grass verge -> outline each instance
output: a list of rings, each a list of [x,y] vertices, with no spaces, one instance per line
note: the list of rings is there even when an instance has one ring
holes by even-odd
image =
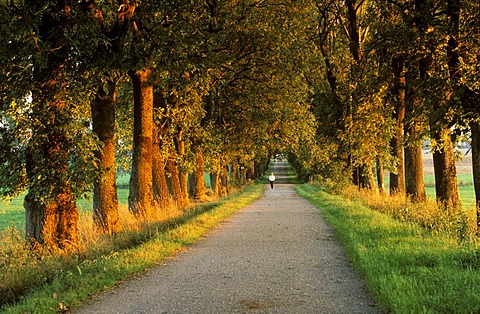
[[[358,202],[346,200],[339,196],[333,196],[310,185],[298,185],[297,192],[319,208],[330,225],[334,228],[355,268],[364,276],[369,290],[381,308],[387,312],[396,313],[480,313],[480,246],[472,242],[461,244],[455,239],[446,235],[428,231],[412,224],[402,223],[385,214],[372,210]]]
[[[85,252],[74,255],[49,257],[40,260],[27,256],[28,252],[8,252],[8,246],[3,247],[1,254],[4,258],[1,266],[3,289],[7,284],[6,278],[12,281],[24,280],[24,284],[20,288],[24,288],[24,295],[13,305],[4,305],[1,309],[2,313],[50,313],[61,312],[77,308],[90,297],[111,288],[120,281],[129,277],[157,264],[166,257],[193,243],[213,227],[230,215],[251,203],[262,195],[264,190],[263,185],[250,185],[240,193],[233,194],[217,202],[201,205],[188,215],[161,223],[153,223],[146,226],[139,232],[125,232],[114,237],[104,239],[104,244],[99,241]],[[26,286],[29,278],[31,283]],[[15,282],[9,284],[14,287]],[[12,271],[17,272],[12,275]]]

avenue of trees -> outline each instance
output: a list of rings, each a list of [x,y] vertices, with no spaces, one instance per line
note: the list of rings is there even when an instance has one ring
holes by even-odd
[[[360,187],[384,192],[384,168],[390,171],[390,193],[405,195],[418,202],[426,200],[422,164],[422,143],[428,139],[431,144],[435,172],[436,196],[442,207],[461,210],[455,164],[456,157],[455,146],[462,140],[468,140],[472,146],[474,184],[477,202],[477,230],[480,231],[480,163],[479,128],[480,108],[479,104],[480,18],[480,5],[478,1],[460,0],[359,1],[351,0],[343,1],[315,1],[311,17],[311,39],[315,42],[319,65],[306,75],[313,90],[312,110],[317,118],[317,142],[321,150],[313,160],[310,152],[291,159],[305,177],[317,174],[334,179],[348,178]]]
[[[231,184],[241,184],[263,174],[274,152],[298,148],[299,139],[313,134],[314,120],[307,104],[307,85],[298,66],[302,63],[297,33],[302,26],[302,9],[274,1],[87,1],[54,0],[50,1],[4,1],[0,4],[0,61],[2,68],[0,79],[1,113],[0,191],[5,198],[25,191],[26,239],[33,247],[40,246],[54,250],[75,251],[79,244],[77,200],[93,191],[93,218],[97,231],[113,235],[120,230],[116,184],[117,168],[127,168],[130,172],[128,207],[139,219],[152,220],[160,210],[173,203],[180,208],[186,207],[190,199],[202,200],[208,198],[203,173],[210,173],[213,193],[218,197],[227,194]]]
[[[98,233],[114,234],[120,230],[116,183],[117,169],[128,169],[130,173],[128,207],[140,219],[150,220],[172,202],[182,209],[191,199],[202,200],[208,198],[203,174],[209,172],[214,196],[226,195],[231,184],[242,184],[263,174],[273,153],[285,152],[302,178],[317,176],[338,180],[345,178],[363,188],[384,190],[383,169],[391,171],[389,193],[402,193],[419,202],[425,199],[422,164],[422,142],[430,138],[433,150],[437,199],[448,207],[460,208],[455,167],[454,145],[462,138],[471,139],[475,190],[480,200],[480,131],[478,106],[480,46],[480,4],[475,0],[346,1],[330,0],[259,0],[229,1],[207,0],[138,1],[0,0],[0,111],[0,193],[7,198],[25,191],[26,238],[33,246],[40,245],[55,250],[74,251],[79,244],[77,200],[93,191],[93,218]]]

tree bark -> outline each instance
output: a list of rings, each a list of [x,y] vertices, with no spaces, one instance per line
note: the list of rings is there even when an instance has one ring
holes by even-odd
[[[179,176],[179,172],[178,167],[175,161],[172,156],[167,159],[166,167],[171,184],[172,196],[177,205],[178,208],[182,209],[186,207],[189,199],[186,199],[183,192],[181,188],[181,184]]]
[[[155,144],[153,150],[153,181],[154,195],[154,199],[157,205],[161,209],[168,208],[170,204],[170,195],[167,182],[165,167],[166,169],[166,164],[165,160],[160,151],[158,144]]]
[[[477,234],[480,234],[480,122],[475,121],[470,123],[471,131],[472,160],[473,176],[475,194],[476,202],[476,210],[477,230]]]
[[[153,145],[153,84],[149,81],[151,70],[147,68],[134,72],[130,70],[129,74],[132,80],[134,93],[134,129],[133,152],[132,168],[130,180],[130,188],[128,200],[129,210],[137,216],[148,220],[154,218],[155,214],[153,191]]]
[[[418,117],[417,110],[417,94],[418,86],[409,86],[406,101],[406,115],[409,119],[405,124],[405,135],[408,140],[408,144],[405,148],[405,174],[406,194],[414,202],[422,202],[426,200],[423,165],[423,157],[422,144],[424,135],[423,134],[423,127]],[[418,73],[415,68],[411,68],[406,72],[410,72],[409,80],[413,80]]]
[[[79,214],[75,203],[76,197],[72,190],[73,183],[70,176],[72,151],[72,138],[69,132],[69,127],[73,120],[69,105],[65,99],[67,84],[64,79],[66,70],[69,66],[70,47],[64,43],[63,32],[58,32],[58,28],[67,31],[71,28],[70,16],[65,3],[60,2],[43,13],[37,34],[44,48],[52,47],[56,49],[43,54],[38,62],[37,55],[32,56],[33,67],[32,76],[33,82],[31,111],[32,121],[32,127],[31,138],[27,148],[26,168],[27,186],[28,192],[24,200],[26,224],[26,242],[33,248],[39,246],[52,251],[60,250],[66,252],[71,252],[77,250],[79,245],[78,222]],[[40,10],[36,3],[32,3],[32,11]]]
[[[48,131],[49,139],[35,143],[35,149],[29,148],[28,152],[26,169],[29,182],[29,188],[24,200],[24,206],[26,213],[26,239],[31,248],[44,247],[51,251],[58,251],[71,252],[77,250],[79,245],[78,222],[79,217],[74,196],[68,182],[70,153],[62,148],[62,143],[68,142],[68,136],[65,132],[67,128],[60,125],[67,112],[62,112],[63,104],[51,103],[44,117],[51,117],[58,122],[53,129]],[[50,192],[46,192],[39,184],[34,182],[42,172],[37,172],[46,169],[50,169],[50,176],[47,181],[55,185]]]
[[[395,77],[395,88],[397,97],[396,106],[396,114],[395,119],[396,123],[395,132],[395,139],[394,152],[396,159],[397,168],[396,181],[396,187],[390,190],[390,194],[405,194],[405,178],[404,155],[404,130],[405,108],[405,94],[406,82],[403,61],[401,58],[394,58],[392,61],[392,66]]]
[[[187,205],[189,201],[188,184],[188,176],[187,172],[183,169],[180,169],[177,164],[178,173],[180,184],[182,201],[181,202],[185,204],[185,207]],[[185,141],[183,138],[183,133],[181,129],[174,138],[177,155],[183,160],[185,160],[186,156],[185,145]]]
[[[228,195],[229,191],[229,170],[228,165],[225,165],[222,169],[221,182],[222,188],[219,195],[222,196]]]
[[[456,171],[454,156],[454,145],[451,139],[451,131],[448,127],[434,123],[431,126],[432,131],[431,138],[440,145],[434,149],[433,156],[435,179],[436,196],[437,200],[449,208],[457,209],[461,209]]]
[[[376,168],[377,180],[378,190],[380,194],[385,194],[384,177],[384,172],[383,163],[381,159],[379,158],[377,158],[376,164]]]
[[[415,143],[405,147],[405,166],[406,190],[407,196],[411,197],[412,201],[417,202],[422,202],[426,200],[425,186],[424,181],[423,164],[423,160],[422,143]]]
[[[152,176],[153,180],[154,200],[159,208],[166,208],[170,206],[170,195],[166,175],[166,157],[162,151],[162,143],[161,139],[167,135],[167,126],[163,125],[166,120],[157,123],[158,120],[154,116],[153,126],[153,133],[154,141],[152,149],[153,149],[153,172]],[[163,97],[163,92],[154,92],[154,115],[161,109],[166,109],[166,103]]]
[[[395,194],[398,190],[399,184],[398,170],[396,171],[391,171],[389,177],[390,177],[389,184],[389,190],[391,195]],[[391,154],[396,157],[397,147],[397,141],[395,137],[395,135],[390,141],[390,146]]]
[[[446,87],[446,99],[445,103],[437,104],[430,116],[430,120],[431,138],[438,144],[433,154],[433,158],[435,171],[436,191],[437,200],[443,203],[448,207],[457,209],[461,209],[461,205],[460,201],[454,156],[454,142],[452,139],[452,133],[446,119],[443,106],[452,106],[451,99],[451,95],[455,93],[458,87],[454,85],[451,87]],[[446,13],[448,18],[450,35],[447,45],[447,61],[450,77],[453,82],[458,82],[460,78],[458,68],[459,64],[458,39],[458,34],[460,10],[458,0],[449,0]]]
[[[360,179],[361,187],[366,189],[373,190],[375,189],[375,181],[374,176],[373,169],[371,165],[360,166],[359,169],[361,178]]]
[[[200,144],[196,143],[199,145],[195,145],[196,163],[196,165],[194,175],[195,180],[194,185],[194,198],[198,200],[204,200],[206,197],[206,187],[204,177],[204,154],[203,150],[200,146]]]
[[[116,82],[110,82],[108,93],[100,88],[96,97],[91,103],[91,107],[93,126],[93,131],[97,136],[103,145],[98,151],[95,151],[95,156],[98,160],[101,176],[94,183],[93,208],[93,218],[95,229],[103,233],[113,234],[119,231],[120,227],[117,192],[116,177],[115,138],[115,96]]]

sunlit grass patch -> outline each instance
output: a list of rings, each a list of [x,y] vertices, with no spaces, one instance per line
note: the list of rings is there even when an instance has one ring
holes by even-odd
[[[310,202],[319,208],[327,220],[334,228],[354,266],[364,276],[370,292],[381,307],[388,312],[397,313],[478,313],[480,308],[480,244],[473,242],[459,243],[458,239],[445,233],[425,229],[414,223],[404,222],[378,210],[372,210],[357,200],[346,200],[340,196],[330,195],[309,185],[302,185],[297,188],[300,194],[308,198]]]
[[[382,213],[384,213],[400,221],[416,224],[433,232],[447,233],[452,236],[457,238],[461,241],[470,240],[476,238],[476,211],[474,207],[466,208],[458,210],[441,207],[434,199],[428,199],[423,202],[413,202],[404,196],[400,195],[385,195],[374,191],[362,189],[352,186],[345,186],[338,193],[347,199],[359,202]]]
[[[58,256],[43,255],[25,250],[20,233],[15,229],[4,230],[2,236],[5,240],[0,247],[0,301],[3,305],[2,310],[7,313],[54,312],[65,311],[77,307],[90,296],[111,288],[114,284],[158,263],[165,257],[174,253],[197,240],[211,228],[227,217],[261,196],[264,190],[263,185],[252,185],[247,187],[240,193],[236,193],[213,203],[198,204],[186,211],[171,209],[157,222],[139,222],[129,213],[126,206],[120,206],[123,231],[113,236],[99,235],[95,233],[92,227],[91,215],[87,213],[80,220],[80,227],[82,235],[82,246],[77,254]],[[14,301],[16,305],[9,305]]]

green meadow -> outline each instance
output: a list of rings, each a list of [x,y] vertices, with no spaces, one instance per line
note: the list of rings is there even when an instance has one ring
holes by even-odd
[[[24,194],[9,201],[0,201],[0,231],[8,227],[15,225],[17,228],[22,229],[25,221],[23,205],[23,200]],[[475,195],[473,187],[473,179],[471,174],[459,174],[458,177],[460,196],[464,208],[470,208],[474,207],[475,201]],[[117,182],[118,189],[117,191],[120,204],[127,204],[129,175],[118,177]],[[433,175],[425,175],[425,188],[428,197],[434,199],[435,195],[435,183]],[[77,204],[81,212],[91,211],[92,204],[91,199],[80,199]],[[386,184],[388,187],[388,179]]]
[[[387,313],[480,313],[480,244],[473,242],[459,243],[457,239],[445,234],[427,230],[415,224],[402,222],[388,215],[369,208],[359,201],[347,201],[340,196],[331,195],[318,188],[308,185],[297,185],[297,191],[319,209],[334,229],[354,266],[367,282],[367,288],[381,308]]]

